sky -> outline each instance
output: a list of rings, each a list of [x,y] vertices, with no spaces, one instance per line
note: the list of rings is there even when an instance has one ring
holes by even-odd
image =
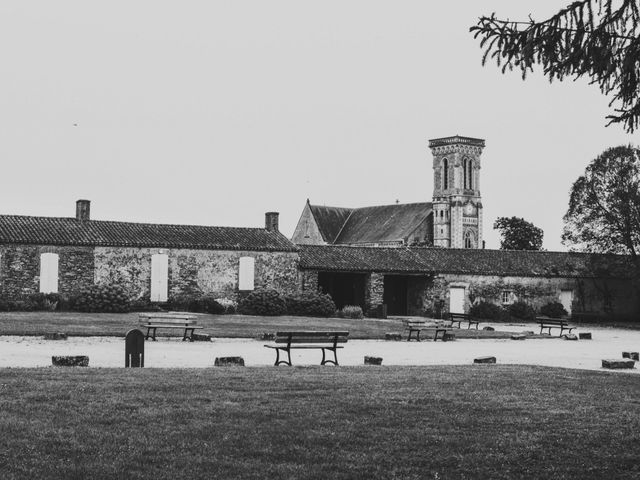
[[[566,250],[560,239],[570,188],[591,160],[609,147],[638,142],[619,126],[605,127],[609,100],[586,80],[551,83],[538,72],[523,81],[517,72],[502,74],[494,64],[481,65],[482,50],[468,30],[480,16],[494,13],[513,20],[546,19],[568,4],[569,0],[525,2],[498,0],[442,2],[419,0],[270,0],[134,1],[2,0],[0,12],[0,214],[74,216],[76,199],[90,199],[92,219],[262,228],[266,211],[280,211],[280,230],[290,237],[308,198],[312,204],[351,207],[431,201],[433,190],[432,158],[427,140],[457,134],[486,140],[480,180],[487,248],[499,248],[499,235],[491,226],[497,217],[520,216],[544,230],[544,249]]]

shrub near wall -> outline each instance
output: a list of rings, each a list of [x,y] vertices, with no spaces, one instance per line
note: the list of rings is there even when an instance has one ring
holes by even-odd
[[[544,305],[540,308],[540,314],[547,317],[555,318],[559,318],[563,316],[569,314],[564,307],[560,302],[549,302],[548,304]]]
[[[287,313],[291,315],[322,317],[329,317],[334,315],[336,311],[336,307],[334,302],[329,294],[323,294],[315,292],[305,292],[300,294],[290,295],[285,297]]]
[[[99,284],[87,288],[79,293],[71,302],[73,309],[85,312],[118,313],[124,313],[129,311],[130,305],[128,295],[125,289],[119,285]]]
[[[472,318],[499,321],[504,320],[506,316],[505,310],[501,307],[491,302],[482,301],[470,307],[470,314]]]
[[[239,313],[247,315],[253,315],[276,316],[286,314],[286,301],[276,290],[268,289],[254,290],[239,302],[238,309]]]
[[[528,304],[522,301],[517,301],[508,306],[507,311],[509,315],[513,318],[521,320],[532,321],[536,318],[536,310]]]

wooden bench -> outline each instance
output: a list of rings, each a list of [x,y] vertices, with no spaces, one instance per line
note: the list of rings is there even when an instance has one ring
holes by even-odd
[[[564,319],[551,318],[545,317],[536,317],[536,321],[540,326],[540,334],[542,334],[544,329],[548,329],[548,334],[551,335],[551,328],[559,328],[561,337],[563,333],[563,331],[567,330],[569,334],[570,332],[577,327],[568,327],[568,321]]]
[[[349,332],[345,331],[283,331],[276,333],[274,338],[276,345],[264,345],[265,347],[275,349],[276,351],[276,359],[274,365],[277,366],[281,364],[292,365],[290,353],[292,349],[322,349],[322,358],[321,365],[325,365],[331,363],[338,366],[337,353],[337,349],[342,348],[338,343],[346,343]],[[280,360],[280,351],[287,353],[287,360]],[[326,351],[333,352],[334,359],[326,359]]]
[[[176,329],[183,330],[183,341],[189,340],[192,341],[192,335],[196,329],[202,329],[202,326],[198,326],[194,315],[168,312],[160,312],[158,313],[139,313],[139,320],[140,326],[147,329],[145,340],[151,338],[154,342],[156,339],[156,333],[157,329]]]
[[[479,321],[472,319],[469,314],[461,313],[448,313],[449,318],[448,319],[451,323],[452,328],[456,322],[457,324],[457,328],[461,328],[461,322],[466,322],[468,325],[468,329],[470,329],[472,325],[475,325],[475,328],[478,329]]]
[[[419,342],[420,340],[420,334],[422,330],[426,330],[428,329],[435,328],[435,334],[433,340],[435,341],[439,338],[444,340],[444,336],[447,332],[447,329],[435,326],[432,324],[427,324],[427,322],[423,320],[404,320],[405,330],[409,330],[407,341],[414,339]],[[415,338],[413,335],[415,332]]]

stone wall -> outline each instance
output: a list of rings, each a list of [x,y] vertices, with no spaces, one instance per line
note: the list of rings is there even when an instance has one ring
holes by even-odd
[[[14,300],[31,294],[38,293],[40,288],[40,257],[42,253],[54,253],[58,255],[58,293],[68,296],[75,294],[86,285],[90,285],[93,280],[94,257],[93,259],[93,247],[51,246],[27,245],[1,245],[0,250],[0,292],[4,298]]]
[[[585,312],[614,313],[624,315],[629,315],[637,312],[637,299],[630,281],[622,279],[603,279],[556,277],[549,278],[537,277],[511,277],[445,274],[441,276],[445,283],[444,295],[446,303],[445,308],[449,310],[448,286],[453,285],[466,287],[466,300],[465,311],[468,311],[472,303],[483,300],[502,305],[502,291],[506,290],[514,292],[514,300],[521,300],[538,309],[546,303],[560,301],[560,291],[573,291],[572,313]]]
[[[155,254],[167,254],[169,259],[169,276],[168,281],[169,297],[184,295],[194,296],[207,295],[237,299],[239,263],[240,257],[253,257],[255,261],[255,288],[273,288],[285,293],[298,291],[298,254],[294,252],[264,252],[209,250],[142,248],[97,247],[96,254],[95,282],[118,283],[126,288],[132,299],[149,298],[151,278],[151,257]]]

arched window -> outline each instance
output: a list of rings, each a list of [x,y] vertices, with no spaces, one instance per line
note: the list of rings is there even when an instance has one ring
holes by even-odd
[[[470,160],[468,160],[468,166],[467,164],[468,171],[467,175],[468,181],[468,189],[473,189],[473,162]]]
[[[464,243],[464,248],[474,248],[473,241],[474,238],[472,233],[469,231],[468,230],[465,234]]]
[[[449,188],[449,168],[448,159],[445,158],[443,161],[443,186],[443,190]]]

